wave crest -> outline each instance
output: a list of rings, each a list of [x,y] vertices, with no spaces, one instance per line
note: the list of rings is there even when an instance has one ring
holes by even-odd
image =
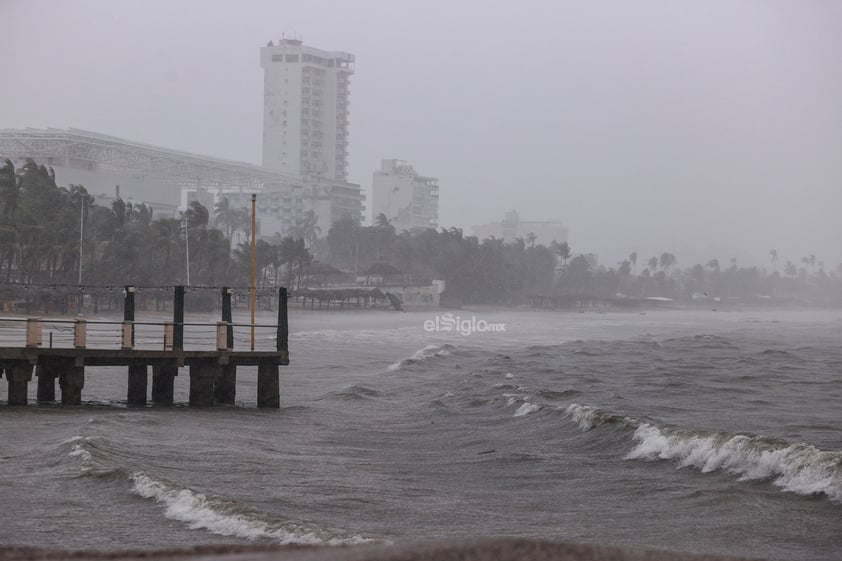
[[[739,480],[770,480],[783,490],[803,495],[823,494],[835,501],[842,502],[842,453],[821,450],[809,444],[796,443],[748,434],[708,433],[697,431],[683,431],[643,423],[635,431],[633,438],[637,443],[634,449],[626,455],[626,459],[671,460],[678,461],[678,468],[693,467],[704,473],[720,470],[739,476]]]
[[[397,371],[407,366],[428,360],[432,358],[449,356],[454,346],[447,344],[439,346],[433,345],[429,345],[417,351],[410,357],[394,363],[388,366],[388,371]]]
[[[249,540],[268,539],[284,544],[339,545],[365,543],[372,541],[359,536],[345,535],[286,521],[268,521],[261,518],[258,514],[244,511],[233,504],[219,499],[210,498],[201,493],[178,487],[140,472],[135,472],[130,477],[133,483],[132,492],[144,498],[152,499],[165,507],[165,516],[170,519],[186,523],[190,529],[204,529],[214,534],[244,538]]]

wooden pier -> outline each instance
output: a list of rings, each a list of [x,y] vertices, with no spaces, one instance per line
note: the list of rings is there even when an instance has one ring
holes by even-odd
[[[188,366],[190,375],[189,406],[234,405],[237,366],[257,366],[257,407],[280,407],[279,366],[289,364],[288,341],[287,290],[279,288],[277,325],[236,324],[231,319],[231,288],[221,288],[222,319],[214,324],[184,323],[185,286],[174,287],[173,322],[144,322],[135,320],[134,287],[128,285],[124,290],[124,321],[88,321],[81,319],[4,318],[0,321],[13,323],[25,331],[25,344],[21,346],[0,346],[0,375],[4,374],[8,384],[8,405],[28,405],[28,384],[37,376],[37,402],[56,402],[56,380],[60,388],[62,405],[81,405],[85,379],[85,366],[127,367],[127,405],[146,406],[150,366],[152,375],[151,402],[156,405],[173,405],[174,381],[180,367]],[[43,330],[44,324],[61,325],[68,331],[72,328],[72,343],[66,347],[53,347],[51,333],[49,346],[44,347]],[[201,341],[200,345],[211,349],[185,349],[185,326],[200,327],[216,335],[209,341]],[[97,347],[88,345],[89,327],[107,328],[115,336],[111,343]],[[275,329],[272,349],[254,350],[254,328]],[[234,328],[250,328],[252,336],[248,350],[235,349]],[[147,343],[159,348],[143,348],[135,342],[140,331],[147,335]],[[147,334],[155,332],[160,335],[149,339]]]

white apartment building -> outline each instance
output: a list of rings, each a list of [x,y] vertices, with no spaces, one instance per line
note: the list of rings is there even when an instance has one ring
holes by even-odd
[[[416,173],[413,167],[405,161],[394,159],[383,159],[381,163],[381,169],[374,172],[373,179],[372,208],[374,220],[382,213],[389,219],[397,231],[432,228],[438,228],[439,187],[437,178],[422,176]]]
[[[352,54],[336,51],[326,51],[306,46],[299,40],[283,39],[276,43],[272,42],[261,49],[261,64],[264,74],[263,167],[298,176],[313,174],[341,181],[347,181],[349,119],[348,114],[350,77],[354,71],[354,58]]]
[[[294,39],[281,39],[262,48],[260,60],[264,75],[263,167],[302,178],[305,188],[303,193],[305,210],[315,209],[323,236],[337,219],[348,216],[358,220],[362,219],[364,197],[358,185],[348,183],[349,83],[354,70],[354,55],[338,51],[327,51],[303,45],[302,41]]]

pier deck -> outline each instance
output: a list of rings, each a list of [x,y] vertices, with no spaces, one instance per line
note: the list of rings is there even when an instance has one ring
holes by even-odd
[[[85,381],[85,367],[128,367],[127,405],[143,406],[147,405],[149,367],[152,371],[151,402],[158,405],[172,405],[174,382],[180,367],[189,367],[191,406],[234,405],[237,366],[257,366],[257,407],[279,407],[279,366],[289,365],[287,302],[286,288],[278,291],[278,321],[276,325],[234,324],[231,315],[231,289],[222,288],[222,320],[213,324],[184,323],[184,287],[176,287],[172,322],[135,322],[133,287],[125,287],[124,321],[87,321],[80,319],[0,318],[0,322],[11,324],[24,345],[0,347],[0,375],[8,381],[8,405],[28,405],[28,385],[34,374],[38,379],[37,401],[56,402],[56,380],[61,388],[61,404],[79,406]],[[52,331],[49,346],[43,347],[43,324],[63,325],[65,331],[72,331],[72,339],[67,346],[53,347]],[[208,328],[215,334],[200,336],[196,346],[212,348],[185,349],[184,326]],[[270,328],[276,330],[272,337],[273,349],[255,349],[254,328]],[[249,350],[235,349],[234,327],[248,327],[251,333]],[[88,323],[99,328],[99,341],[103,340],[103,328],[110,331],[104,349],[101,344],[88,347]],[[143,327],[146,344],[154,344],[159,348],[136,348],[136,327]],[[153,341],[149,339],[149,331],[157,327],[160,336]]]

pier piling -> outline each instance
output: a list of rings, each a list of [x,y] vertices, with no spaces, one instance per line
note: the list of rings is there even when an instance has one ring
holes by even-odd
[[[8,405],[28,405],[28,384],[32,377],[32,366],[25,364],[17,364],[6,368],[6,375],[8,382]]]
[[[146,364],[133,364],[128,366],[128,380],[127,405],[132,406],[145,406],[147,402],[148,368]]]
[[[265,361],[261,361],[258,366],[257,394],[258,407],[265,408],[280,408],[279,383],[279,370],[277,362]]]
[[[43,402],[47,403],[56,401],[55,381],[57,376],[55,368],[50,362],[45,361],[37,366],[35,371],[37,378],[37,402]]]
[[[61,401],[62,405],[81,405],[81,391],[84,386],[84,367],[75,365],[74,361],[72,360],[63,361],[60,366],[59,383],[61,390]]]
[[[178,374],[178,367],[174,366],[153,366],[152,373],[152,403],[156,405],[167,406],[173,405],[174,401],[174,379]]]
[[[214,383],[214,394],[216,403],[226,405],[234,405],[236,396],[236,365],[230,364],[219,367],[219,373]]]
[[[214,361],[200,361],[189,366],[190,375],[189,406],[195,406],[206,407],[214,405],[215,393],[215,381],[219,376],[220,366]]]
[[[221,366],[219,376],[215,382],[215,399],[216,403],[226,405],[234,405],[236,398],[236,376],[237,368],[235,364],[229,363]],[[222,314],[220,327],[224,327],[224,337],[220,337],[218,341],[218,350],[231,350],[234,348],[231,301],[233,290],[228,287],[223,287],[221,292],[222,300],[222,304],[221,308]]]

